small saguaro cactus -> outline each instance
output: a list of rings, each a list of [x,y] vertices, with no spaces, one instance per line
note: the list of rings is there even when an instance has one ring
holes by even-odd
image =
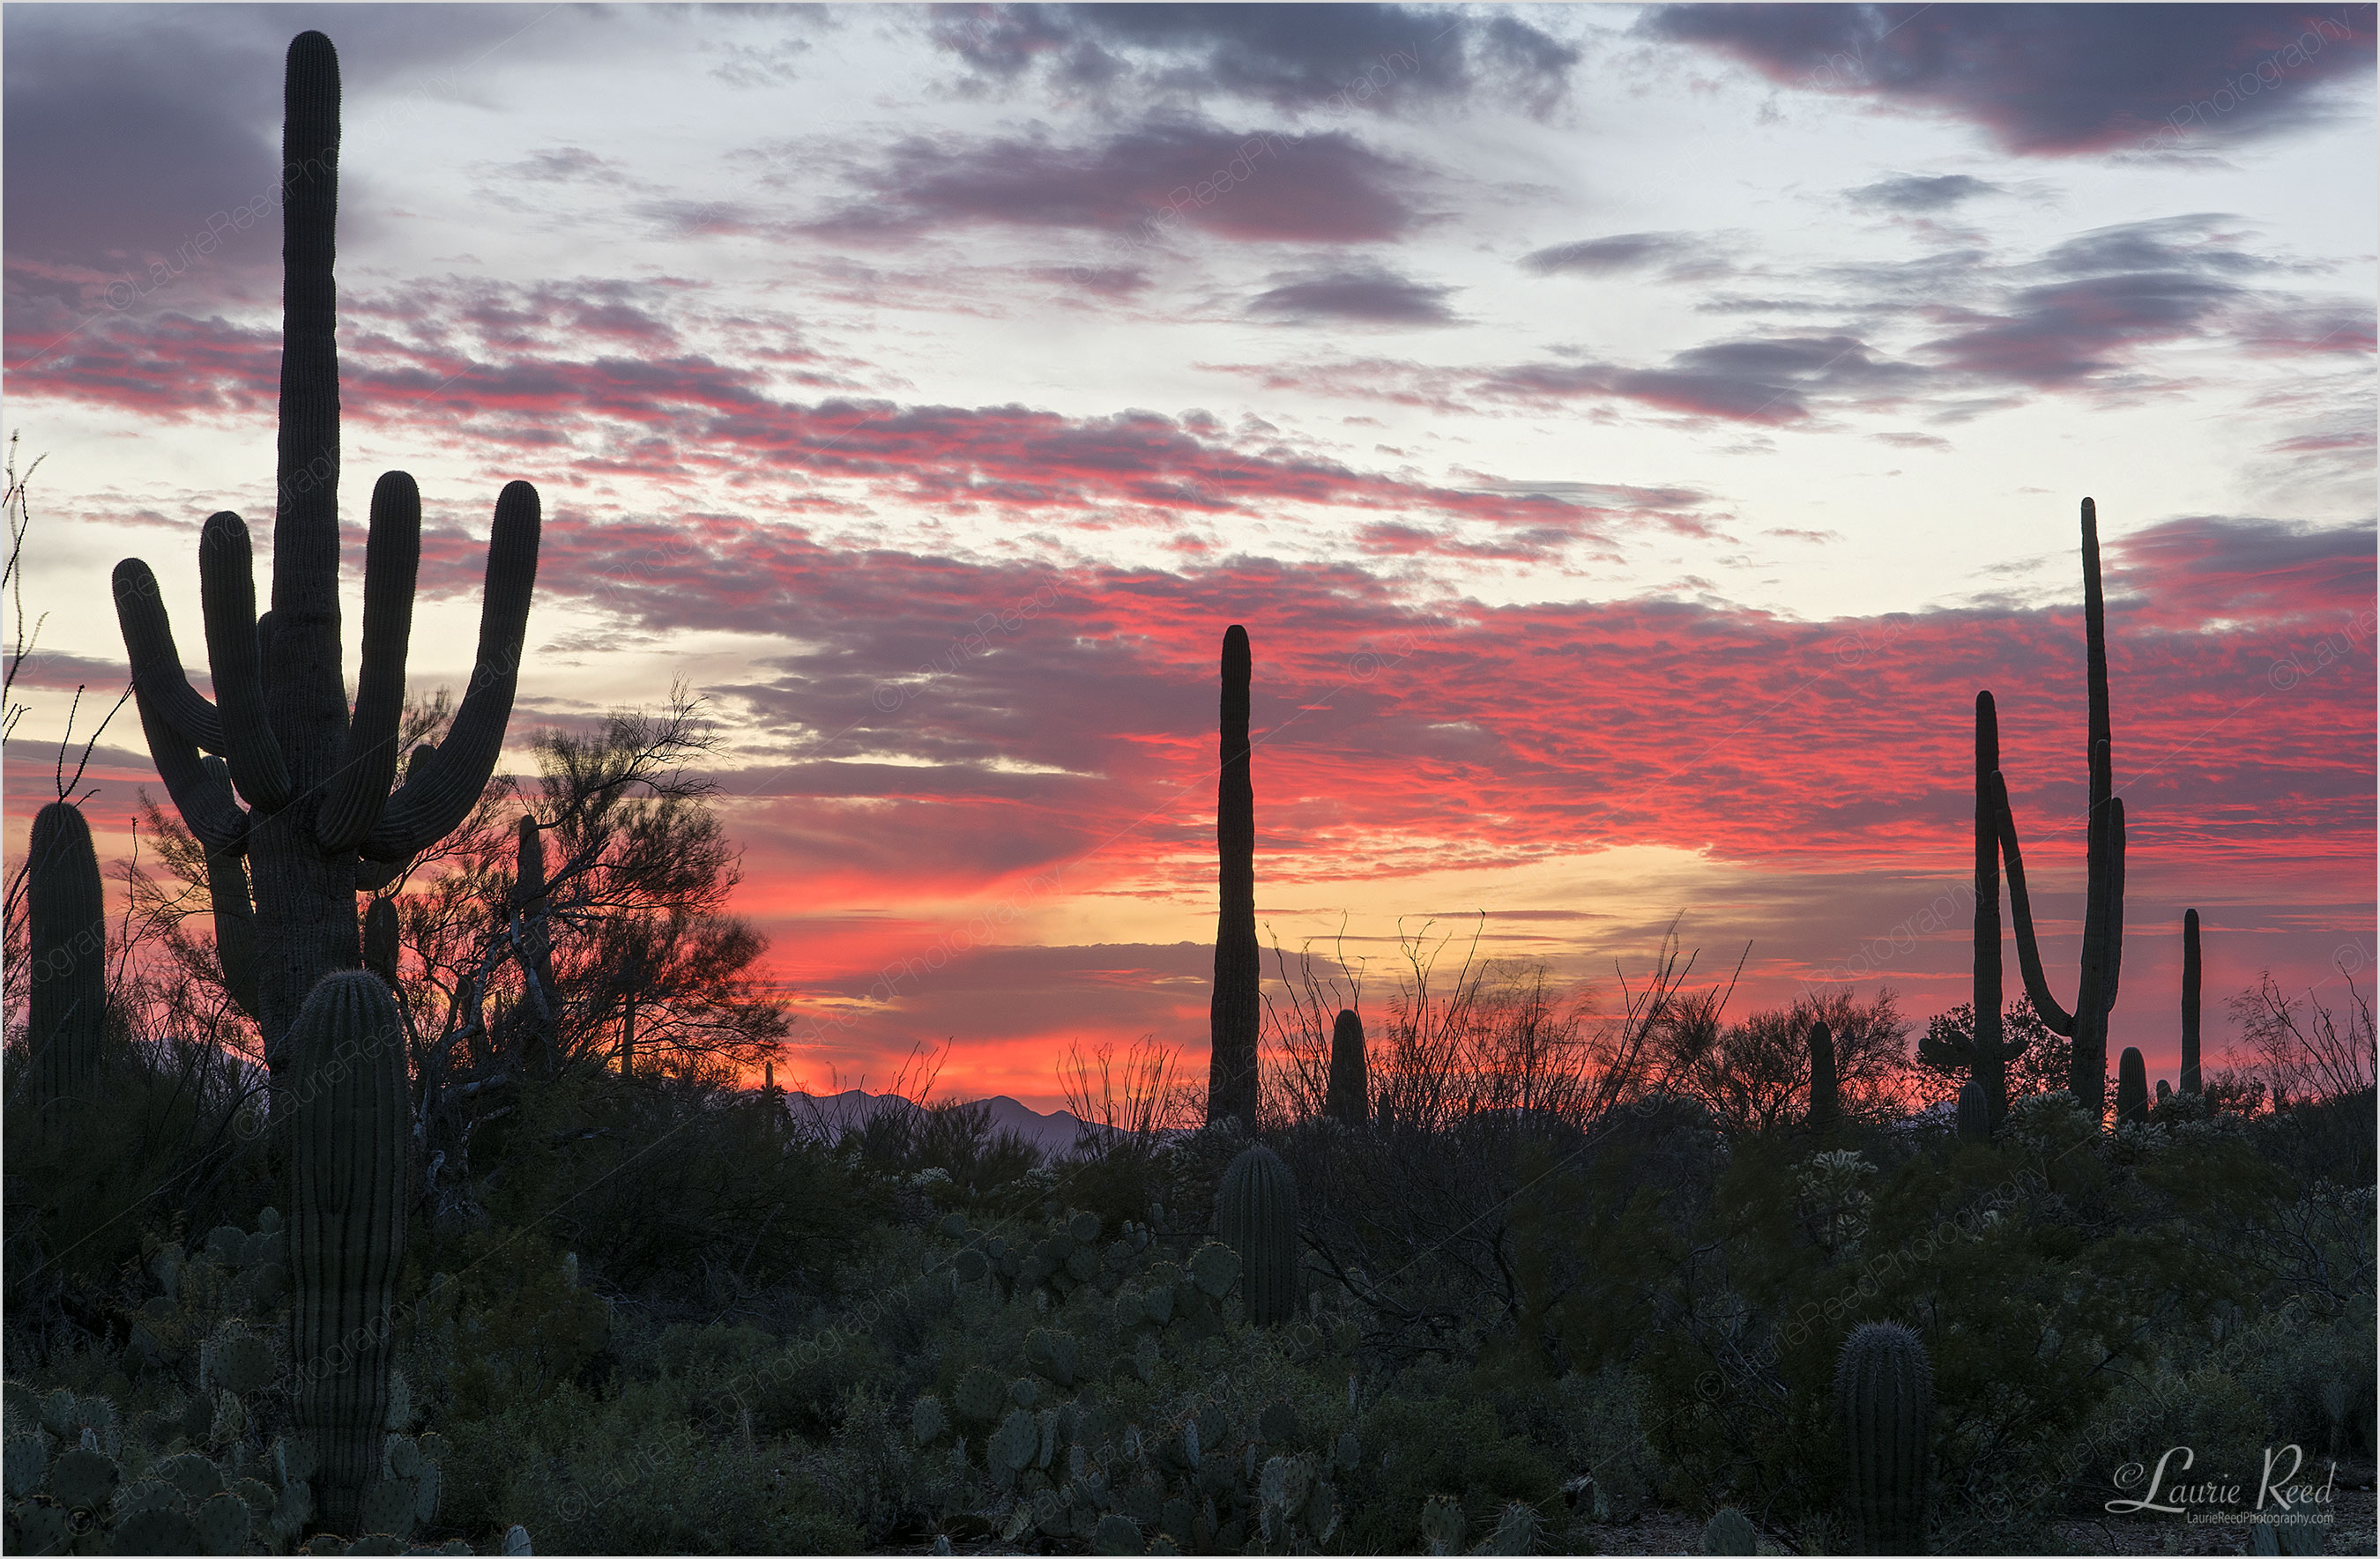
[[[2072,1039],[2070,1090],[2094,1122],[2104,1114],[2107,1023],[2118,992],[2120,967],[2126,826],[2124,803],[2114,795],[2104,605],[2095,502],[2084,497],[2081,508],[2086,643],[2089,806],[2086,828],[2086,888],[2080,973],[2074,1009],[2070,1012],[2052,996],[2043,972],[2021,852],[2004,775],[1993,776],[1994,806],[2023,981],[2035,1012],[2052,1033]]]
[[[2143,1053],[2136,1047],[2128,1047],[2121,1052],[2117,1095],[2117,1118],[2119,1123],[2145,1124],[2148,1118],[2149,1093]]]
[[[39,1094],[45,1100],[88,1098],[97,1089],[100,1045],[105,1016],[105,913],[103,886],[90,828],[79,806],[59,800],[42,807],[34,818],[28,845],[27,888],[29,987],[29,1039]]]
[[[1223,1240],[1239,1257],[1244,1314],[1251,1324],[1272,1325],[1293,1320],[1297,1305],[1298,1215],[1296,1184],[1288,1166],[1260,1142],[1243,1150],[1225,1169],[1218,1193],[1217,1228]]]
[[[2184,941],[2181,999],[2180,1092],[2194,1094],[2203,1091],[2201,1040],[2201,922],[2197,909],[2187,909],[2183,925]]]
[[[1352,1009],[1342,1009],[1334,1023],[1325,1104],[1325,1115],[1351,1127],[1363,1127],[1369,1119],[1368,1080],[1365,1037],[1359,1015]]]
[[[331,975],[319,984],[292,1023],[281,1107],[290,1115],[287,1148],[292,1210],[286,1229],[292,1284],[293,1398],[297,1426],[321,1456],[316,1496],[327,1528],[355,1531],[362,1493],[378,1475],[390,1396],[389,1306],[407,1234],[404,1197],[407,1152],[407,1075],[403,1027],[392,995],[378,975],[358,969]]]
[[[1831,1031],[1824,1021],[1814,1021],[1807,1035],[1810,1079],[1806,1124],[1813,1131],[1830,1131],[1840,1121],[1839,1082]]]
[[[1930,1367],[1922,1340],[1909,1328],[1896,1323],[1868,1323],[1852,1331],[1840,1356],[1835,1384],[1835,1407],[1843,1438],[1848,1512],[1857,1552],[1865,1554],[1920,1554],[1925,1553],[1933,1388]]]
[[[1260,964],[1255,917],[1253,802],[1250,734],[1252,654],[1245,627],[1233,623],[1224,634],[1220,661],[1220,761],[1218,785],[1219,913],[1210,1014],[1210,1069],[1207,1119],[1211,1126],[1231,1118],[1253,1128],[1258,1102],[1259,990]]]
[[[548,1066],[560,998],[554,977],[548,914],[551,907],[540,827],[533,816],[525,814],[519,818],[516,830],[516,868],[512,907],[514,934],[528,977],[528,1021],[525,1026],[524,1058],[534,1071]]]
[[[373,490],[364,563],[362,652],[351,709],[342,674],[338,492],[341,459],[334,266],[340,146],[341,71],[331,40],[309,30],[292,40],[285,61],[282,171],[284,307],[270,610],[259,617],[248,526],[230,511],[207,518],[199,538],[200,583],[213,700],[189,685],[154,575],[143,561],[125,559],[113,573],[114,597],[149,750],[178,812],[208,853],[210,887],[229,985],[258,1021],[276,1093],[286,1065],[285,1034],[322,978],[360,965],[356,893],[378,890],[468,816],[495,765],[513,703],[534,583],[540,524],[539,496],[527,482],[508,483],[496,502],[474,671],[442,745],[418,749],[396,785],[406,669],[419,557],[420,496],[410,476],[389,471]],[[252,957],[222,934],[226,924],[245,923]],[[228,758],[227,769],[201,762],[201,751]]]

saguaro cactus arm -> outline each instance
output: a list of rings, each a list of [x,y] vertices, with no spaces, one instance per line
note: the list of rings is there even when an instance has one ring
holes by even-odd
[[[2007,876],[2010,910],[2021,970],[2027,995],[2047,1029],[2062,1037],[2072,1036],[2075,1018],[2058,1003],[2046,984],[2036,939],[2022,857],[2003,776],[1995,772],[1992,781],[2001,854]]]
[[[374,490],[367,550],[363,644],[355,707],[341,757],[317,819],[317,836],[324,851],[337,852],[357,848],[381,816],[396,773],[412,608],[418,575],[420,503],[418,489],[409,475],[395,470],[382,475]]]
[[[199,749],[161,714],[146,694],[136,687],[136,705],[153,761],[173,802],[194,834],[208,850],[237,854],[246,849],[249,818],[234,795],[227,767],[220,758],[202,761]]]
[[[180,659],[159,588],[149,566],[139,559],[127,559],[116,564],[112,581],[119,624],[136,688],[155,712],[185,743],[218,754],[228,751],[221,718],[213,704],[191,687]]]
[[[499,756],[515,694],[536,572],[541,521],[539,496],[531,484],[517,480],[504,487],[497,502],[488,559],[476,661],[471,682],[442,746],[419,750],[404,784],[391,797],[362,843],[363,853],[377,861],[399,861],[419,852],[461,823],[477,803]]]
[[[260,653],[249,537],[238,514],[221,511],[205,521],[200,538],[200,568],[207,641],[234,781],[251,804],[275,813],[287,805],[293,795],[288,769],[268,718]]]
[[[208,888],[216,938],[217,960],[230,995],[242,1010],[253,1018],[260,1017],[258,958],[253,906],[246,866],[237,851],[209,849],[205,856]],[[226,765],[221,757],[202,759],[207,780],[227,799],[231,789]]]

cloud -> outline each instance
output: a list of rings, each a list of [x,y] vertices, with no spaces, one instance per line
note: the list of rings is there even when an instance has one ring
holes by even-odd
[[[1456,318],[1444,301],[1455,289],[1416,282],[1376,266],[1324,272],[1279,283],[1250,300],[1250,311],[1305,323],[1337,321],[1386,324],[1437,325],[1455,323]]]
[[[1156,120],[1092,143],[1068,146],[1042,139],[967,139],[953,136],[906,138],[853,177],[863,192],[811,225],[845,237],[895,239],[930,229],[982,224],[1092,231],[1159,243],[1182,227],[1236,241],[1372,242],[1400,237],[1420,222],[1410,193],[1426,177],[1420,170],[1368,149],[1342,131],[1297,136],[1264,131],[1232,132],[1202,119]]]
[[[1295,113],[1401,112],[1425,105],[1492,97],[1542,115],[1561,102],[1579,52],[1517,15],[1477,18],[1452,7],[1367,5],[1014,5],[939,7],[929,23],[931,36],[986,81],[1012,84],[1037,78],[1054,92],[1176,93],[1193,102],[1225,93]]]
[[[2002,192],[2000,186],[1966,175],[1900,175],[1849,191],[1850,198],[1857,202],[1903,211],[1928,212],[1945,210],[1973,198]]]
[[[2273,5],[1717,5],[1659,6],[1637,24],[1655,37],[1710,46],[1734,55],[1780,85],[1947,115],[1978,125],[2011,152],[2039,156],[2093,154],[2133,148],[2169,150],[2201,139],[2229,142],[2282,134],[2319,121],[2326,108],[2325,87],[2369,79],[2374,55],[2374,7]]]
[[[1726,269],[1716,243],[1706,236],[1677,232],[1644,232],[1617,235],[1544,248],[1524,256],[1520,263],[1541,275],[1566,272],[1600,275],[1644,270],[1656,265],[1667,266],[1671,279],[1709,276]]]

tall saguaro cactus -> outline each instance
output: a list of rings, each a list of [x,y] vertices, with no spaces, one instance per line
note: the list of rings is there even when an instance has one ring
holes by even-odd
[[[1963,1041],[1929,1037],[1921,1043],[1921,1056],[1964,1069],[1977,1097],[1971,1106],[1962,1087],[1960,1109],[1960,1133],[1981,1140],[1989,1138],[2004,1119],[2007,1106],[2006,1066],[2027,1049],[2028,1040],[2007,1038],[2002,1017],[2002,977],[2000,900],[2000,846],[1997,783],[1999,760],[1998,732],[1994,695],[1987,690],[1977,693],[1975,703],[1974,913],[1973,926],[1973,1033]]]
[[[105,1011],[105,912],[103,884],[89,825],[78,806],[62,799],[42,807],[34,818],[28,843],[27,870],[29,1043],[38,1094],[43,1101],[90,1098],[96,1089]]]
[[[406,473],[386,473],[373,490],[366,560],[362,656],[352,714],[343,687],[337,502],[341,453],[334,272],[341,78],[331,41],[312,30],[293,39],[286,56],[284,145],[284,325],[271,610],[257,616],[248,530],[237,514],[216,513],[201,528],[199,568],[214,702],[191,689],[152,574],[141,560],[127,559],[114,572],[114,594],[152,756],[183,818],[209,852],[217,925],[246,921],[252,881],[252,1002],[276,1080],[285,1068],[284,1039],[309,994],[325,975],[359,966],[357,891],[386,885],[409,859],[463,821],[492,772],[511,708],[535,574],[540,521],[538,493],[525,481],[507,484],[496,506],[474,674],[442,747],[419,749],[394,793],[411,610],[419,551],[419,495]],[[227,773],[200,760],[200,749],[228,758]],[[235,949],[223,947],[236,992]]]
[[[1259,959],[1254,904],[1254,830],[1250,732],[1252,656],[1246,629],[1235,623],[1227,629],[1221,649],[1218,835],[1220,903],[1210,1015],[1210,1066],[1208,1118],[1211,1125],[1231,1118],[1253,1126],[1258,1103]]]
[[[2184,943],[2181,1001],[2181,1027],[2179,1088],[2186,1094],[2203,1092],[2201,1041],[2201,924],[2198,912],[2192,908],[2186,910],[2183,925]]]
[[[406,1238],[405,1183],[408,1144],[407,1061],[401,1020],[386,985],[374,973],[356,969],[326,977],[304,1003],[289,1032],[281,1107],[286,1112],[292,1212],[288,1231],[292,1297],[294,1407],[298,1426],[322,1456],[316,1492],[325,1527],[350,1533],[364,1489],[378,1476],[389,1397],[389,1309]]]
[[[2089,719],[2089,806],[2086,833],[2086,888],[2080,973],[2074,1009],[2070,1012],[2054,998],[2043,972],[2019,842],[2003,774],[1994,775],[1993,791],[2002,859],[2006,866],[2020,961],[2029,999],[2050,1032],[2072,1039],[2070,1090],[2095,1120],[2105,1112],[2107,1020],[2117,998],[2121,952],[2125,842],[2125,804],[2113,794],[2110,717],[2107,669],[2105,615],[2095,501],[2086,496],[2081,505]]]
[[[1866,1554],[1920,1554],[1925,1553],[1933,1391],[1930,1366],[1922,1341],[1914,1332],[1896,1323],[1868,1323],[1858,1327],[1847,1340],[1839,1360],[1835,1387],[1836,1409],[1843,1438],[1848,1481],[1847,1501],[1856,1553]]]

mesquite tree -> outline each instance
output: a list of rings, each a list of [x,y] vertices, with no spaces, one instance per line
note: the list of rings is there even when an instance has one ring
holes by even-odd
[[[1246,629],[1235,623],[1227,630],[1221,650],[1220,733],[1217,824],[1220,903],[1210,1015],[1211,1055],[1207,1119],[1213,1125],[1228,1118],[1254,1125],[1258,1095],[1257,1055],[1260,1027],[1258,949],[1254,903],[1254,832],[1250,734],[1252,658]]]
[[[359,967],[357,891],[382,886],[470,813],[493,768],[510,712],[537,562],[540,506],[528,483],[510,482],[496,503],[475,671],[443,747],[419,749],[395,792],[412,602],[419,553],[419,495],[406,473],[384,474],[373,492],[366,562],[362,658],[352,714],[344,690],[338,586],[340,432],[334,269],[341,91],[337,57],[328,38],[310,30],[294,39],[286,55],[284,147],[284,328],[271,610],[258,618],[247,527],[236,513],[216,513],[200,532],[200,586],[214,702],[194,692],[185,675],[153,574],[136,558],[115,568],[115,597],[152,755],[180,814],[220,867],[210,878],[227,985],[250,1001],[276,1077],[285,1064],[281,1042],[310,991],[325,975]],[[199,755],[202,749],[228,759],[228,782]],[[253,891],[251,937],[249,895],[234,868],[243,855]],[[230,965],[252,948],[252,970]]]
[[[2089,720],[2089,805],[2086,832],[2086,888],[2080,973],[2074,1009],[2070,1012],[2052,996],[2043,972],[2019,842],[2003,774],[1993,776],[1995,807],[2022,974],[2029,999],[2051,1032],[2072,1039],[2070,1090],[2095,1120],[2105,1110],[2107,1020],[2117,998],[2121,951],[2125,843],[2125,804],[2114,795],[2103,597],[2095,502],[2086,497],[2081,506]]]

